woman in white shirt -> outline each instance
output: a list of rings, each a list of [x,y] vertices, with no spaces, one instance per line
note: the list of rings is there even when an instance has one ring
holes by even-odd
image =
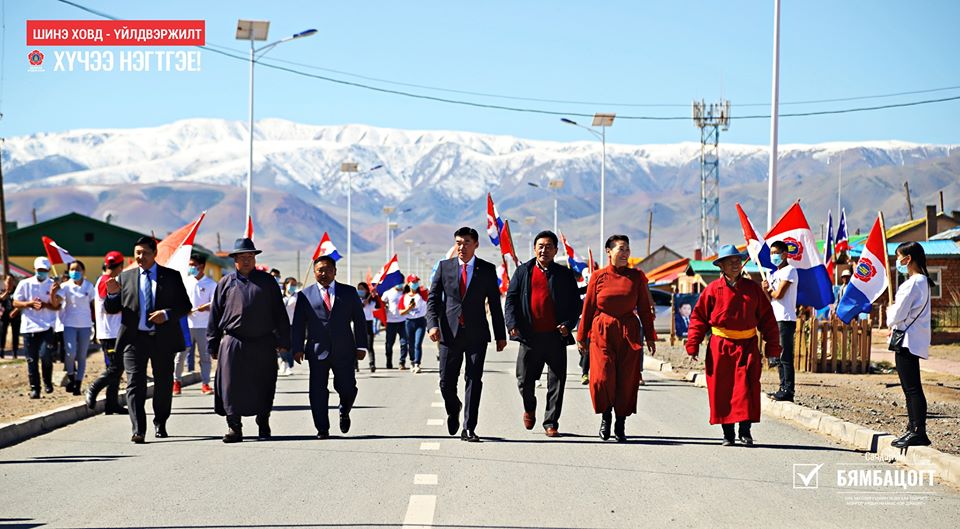
[[[926,432],[927,405],[920,378],[919,359],[927,359],[931,338],[930,280],[926,265],[925,253],[921,245],[915,242],[905,242],[896,248],[896,267],[898,273],[907,277],[897,290],[894,304],[888,308],[887,318],[892,337],[897,330],[904,333],[902,345],[898,347],[891,343],[890,347],[895,353],[896,367],[906,400],[909,422],[906,432],[891,444],[902,449],[910,446],[927,446],[931,444]]]
[[[65,365],[68,377],[67,391],[76,395],[81,395],[81,383],[85,373],[87,350],[91,340],[92,332],[92,306],[96,294],[94,285],[84,278],[85,268],[81,261],[73,261],[68,267],[69,280],[63,283],[58,295],[63,299],[63,307],[60,316],[63,326],[65,354]]]
[[[283,299],[287,313],[291,323],[292,323],[298,293],[300,289],[297,279],[293,277],[287,277],[283,282],[282,287]],[[281,354],[279,361],[279,376],[289,376],[293,374],[294,360],[292,352],[288,351]]]

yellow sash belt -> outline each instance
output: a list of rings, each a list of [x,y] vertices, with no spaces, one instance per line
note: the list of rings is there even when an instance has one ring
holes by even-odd
[[[724,338],[732,340],[746,340],[755,337],[757,333],[756,329],[740,330],[734,330],[717,327],[712,327],[712,334]]]

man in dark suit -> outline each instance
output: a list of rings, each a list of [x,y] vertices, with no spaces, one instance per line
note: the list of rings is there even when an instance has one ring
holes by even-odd
[[[446,407],[448,432],[454,436],[459,428],[459,415],[462,405],[457,395],[457,380],[465,358],[466,362],[465,376],[466,380],[462,440],[472,442],[480,440],[475,432],[482,389],[482,376],[486,350],[491,337],[484,304],[489,306],[498,353],[506,347],[506,334],[495,265],[474,256],[479,244],[478,232],[473,228],[463,227],[454,233],[457,257],[441,261],[435,274],[428,298],[427,327],[429,339],[440,344],[440,388]]]
[[[340,397],[339,422],[340,431],[346,435],[351,425],[350,413],[357,394],[355,371],[355,362],[365,356],[367,347],[367,327],[361,299],[353,286],[334,281],[336,274],[336,262],[331,256],[320,256],[313,263],[317,283],[298,292],[292,325],[292,349],[295,359],[299,364],[306,355],[310,368],[309,390],[311,409],[318,438],[325,439],[329,437],[328,403],[329,399],[328,378],[332,369],[334,377],[334,388]]]
[[[157,242],[151,237],[142,237],[135,243],[134,256],[138,267],[122,272],[118,278],[110,278],[106,283],[107,296],[103,304],[107,313],[121,313],[121,322],[115,349],[121,352],[128,382],[126,393],[133,433],[131,441],[138,444],[145,443],[146,417],[144,404],[147,384],[146,366],[149,359],[152,368],[154,383],[153,405],[155,433],[157,438],[167,437],[166,422],[171,413],[174,355],[186,347],[179,320],[190,312],[191,304],[179,272],[156,264]]]
[[[535,238],[535,258],[519,266],[510,282],[505,302],[505,321],[511,339],[521,343],[516,368],[517,381],[524,407],[523,422],[526,429],[532,429],[536,421],[536,408],[535,385],[542,373],[545,363],[548,367],[547,402],[543,425],[547,437],[558,437],[558,422],[561,413],[567,364],[566,347],[575,343],[572,333],[578,322],[582,307],[575,273],[570,269],[553,262],[558,250],[558,238],[552,231],[542,231]]]

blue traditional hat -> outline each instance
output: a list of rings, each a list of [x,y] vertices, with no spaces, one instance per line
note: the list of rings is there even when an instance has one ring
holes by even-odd
[[[244,253],[252,253],[255,255],[261,253],[261,251],[255,248],[253,241],[248,238],[240,238],[235,240],[234,250],[228,254],[231,257]]]
[[[746,254],[739,252],[735,245],[725,245],[720,248],[717,258],[713,262],[713,266],[719,266],[719,262],[724,259],[730,257],[736,256],[741,258],[741,260],[747,258]]]

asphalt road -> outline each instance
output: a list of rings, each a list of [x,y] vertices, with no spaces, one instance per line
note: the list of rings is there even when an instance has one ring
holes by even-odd
[[[913,487],[841,487],[836,474],[853,470],[900,471],[902,467],[868,460],[864,454],[837,445],[820,436],[768,418],[753,428],[758,448],[719,446],[720,428],[708,425],[706,391],[647,372],[648,385],[640,389],[640,412],[627,421],[628,444],[597,439],[598,416],[592,413],[586,386],[581,386],[572,347],[560,439],[545,438],[539,425],[529,432],[521,425],[521,404],[514,377],[516,346],[488,356],[478,432],[485,442],[468,444],[447,435],[437,384],[433,344],[425,344],[424,373],[385,371],[359,374],[359,395],[349,435],[338,435],[335,410],[330,410],[335,435],[327,440],[316,440],[309,410],[306,366],[279,382],[273,421],[274,440],[223,445],[224,419],[212,413],[212,400],[191,386],[175,399],[169,439],[157,440],[150,434],[146,445],[131,444],[127,417],[99,416],[0,451],[0,527],[148,527],[152,528],[405,527],[533,528],[728,527],[954,527],[960,503],[959,491],[938,485]],[[808,477],[816,489],[796,489]],[[542,415],[545,390],[539,388],[540,411]],[[250,417],[245,434],[257,432]]]

